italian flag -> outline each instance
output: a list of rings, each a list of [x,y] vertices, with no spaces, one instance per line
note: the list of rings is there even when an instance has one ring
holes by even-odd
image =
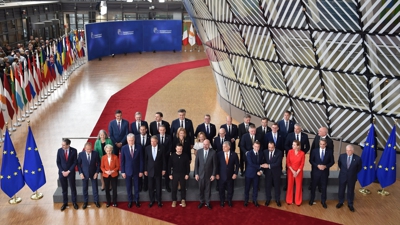
[[[188,44],[188,36],[186,24],[185,23],[184,28],[182,40],[182,43],[184,46]]]

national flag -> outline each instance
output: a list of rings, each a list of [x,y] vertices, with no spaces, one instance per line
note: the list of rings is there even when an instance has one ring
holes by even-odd
[[[16,68],[16,70],[15,74],[17,74],[17,78],[19,78],[19,83],[21,86],[22,100],[23,98],[24,105],[26,105],[28,101],[27,92],[25,85],[24,70],[23,71],[24,66],[20,63],[21,64],[16,64],[14,68]],[[29,92],[29,89],[28,90]]]
[[[12,94],[9,81],[6,75],[7,74],[4,74],[3,81],[4,90],[3,94],[5,98],[4,101],[2,98],[2,102],[5,102],[8,114],[9,119],[6,119],[6,115],[4,114],[3,114],[6,121],[6,122],[12,120],[14,115],[15,110],[13,104]]]
[[[191,24],[189,34],[189,44],[192,46],[196,43],[194,30],[193,25],[194,24]]]
[[[45,171],[43,165],[33,134],[30,125],[28,128],[28,134],[26,144],[25,153],[24,164],[23,168],[25,181],[32,191],[36,191],[42,186],[46,183]]]
[[[393,184],[396,180],[396,125],[394,125],[392,130],[390,134],[384,150],[378,164],[377,173],[377,177],[379,181],[382,188],[384,188]]]
[[[27,101],[28,102],[30,102],[34,97],[32,93],[32,88],[30,84],[30,75],[28,71],[29,71],[28,69],[24,69],[22,79],[23,77],[23,85]],[[21,68],[21,65],[20,66]]]
[[[184,28],[182,39],[182,43],[184,46],[188,44],[188,38],[187,27],[185,23]]]
[[[0,178],[1,182],[1,188],[5,194],[6,194],[11,198],[21,189],[23,188],[25,184],[21,166],[9,134],[8,129],[6,131],[4,142],[4,146],[2,154],[2,162]]]
[[[202,42],[197,32],[196,34],[196,44],[199,46],[203,45],[202,44]]]
[[[32,63],[33,69],[33,75],[35,83],[35,89],[37,93],[38,94],[39,94],[42,88],[42,84],[40,76],[41,74],[40,70],[40,66],[38,54],[36,51],[36,57],[34,54],[33,57]]]
[[[375,154],[376,149],[375,136],[375,131],[374,124],[371,124],[371,125],[364,147],[363,151],[361,155],[362,165],[362,169],[358,174],[358,180],[360,183],[361,187],[365,187],[372,183],[376,178]]]
[[[17,106],[18,106],[22,111],[25,105],[24,95],[22,87],[22,80],[20,75],[16,70],[12,69],[13,70],[14,70],[15,79],[14,83],[15,87],[15,98]],[[15,68],[16,66],[17,65],[13,66],[11,66]]]
[[[0,128],[3,128],[5,124],[5,121],[9,121],[8,114],[7,110],[6,99],[3,93],[4,91],[3,85],[1,81],[0,84]]]

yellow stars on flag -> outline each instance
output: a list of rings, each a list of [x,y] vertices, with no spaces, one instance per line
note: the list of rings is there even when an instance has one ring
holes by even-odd
[[[372,145],[371,148],[374,148],[374,145]]]
[[[382,165],[379,165],[379,168],[382,169]]]
[[[373,166],[371,164],[370,169],[373,169]]]
[[[31,147],[26,148],[30,151],[31,149]]]
[[[43,170],[40,168],[38,168],[38,172],[41,172]]]
[[[28,173],[30,171],[26,170],[25,169],[24,173]]]
[[[364,170],[367,170],[367,167],[365,165]]]
[[[389,149],[391,146],[391,144],[388,144]]]
[[[7,179],[11,179],[11,176],[9,175],[8,174]]]
[[[14,153],[14,151],[11,151],[10,154],[13,155]]]
[[[18,170],[21,170],[21,166],[20,167],[19,165]]]
[[[395,167],[390,168],[393,170],[395,170]]]
[[[386,166],[385,171],[388,171],[388,168]]]
[[[6,153],[7,155],[7,151],[3,151],[4,156]]]
[[[365,146],[369,146],[369,143],[365,143]]]
[[[0,179],[3,179],[3,177],[4,176],[0,175]]]
[[[34,175],[35,173],[35,171],[30,172]]]
[[[19,174],[16,172],[14,172],[14,176],[17,176]]]

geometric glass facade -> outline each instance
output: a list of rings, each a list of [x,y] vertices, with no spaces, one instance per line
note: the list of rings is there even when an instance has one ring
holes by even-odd
[[[359,143],[364,141],[370,125],[374,117],[379,148],[384,146],[395,120],[400,118],[400,1],[394,0],[210,0],[183,0],[184,4],[202,41],[211,65],[219,95],[232,105],[248,113],[261,117],[266,116],[271,121],[281,120],[284,111],[291,111],[296,122],[301,123],[305,132],[316,134],[319,127],[324,126],[328,127],[331,136],[342,137],[344,142]],[[400,135],[397,131],[397,143],[400,150]]]

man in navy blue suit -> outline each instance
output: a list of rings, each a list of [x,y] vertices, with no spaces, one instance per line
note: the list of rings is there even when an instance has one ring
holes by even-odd
[[[186,115],[186,110],[184,109],[179,109],[178,112],[178,118],[172,121],[171,125],[171,129],[172,137],[176,137],[176,133],[180,127],[181,127],[185,128],[187,135],[187,137],[189,140],[192,148],[194,144],[194,131],[193,124],[191,120],[185,117]]]
[[[249,196],[250,187],[252,186],[253,188],[253,196],[252,194],[253,204],[257,207],[259,207],[257,200],[258,195],[259,179],[262,174],[262,168],[261,166],[264,160],[263,157],[263,153],[262,155],[259,151],[260,147],[260,142],[256,141],[255,141],[253,145],[253,149],[247,152],[246,155],[246,159],[245,182],[245,199],[244,206],[246,207],[248,206]]]
[[[237,177],[239,168],[239,160],[237,154],[234,152],[230,151],[230,140],[223,142],[223,150],[217,153],[217,162],[218,164],[217,169],[217,173],[216,178],[218,181],[220,201],[220,206],[224,208],[225,198],[225,191],[227,191],[228,206],[232,208],[232,200],[234,189],[234,181]]]
[[[327,186],[329,174],[329,170],[332,165],[333,167],[334,161],[333,150],[328,148],[327,147],[327,141],[324,139],[320,139],[319,145],[320,147],[313,150],[310,156],[309,161],[312,166],[311,175],[312,173],[312,180],[311,197],[309,203],[311,206],[314,204],[315,194],[317,184],[320,184],[321,190],[321,203],[323,208],[327,208],[326,202],[327,194]]]
[[[294,128],[295,122],[292,120],[290,120],[291,114],[291,112],[289,111],[285,111],[284,116],[284,118],[280,121],[278,122],[279,130],[279,131],[283,138],[284,139],[283,142],[284,143],[286,142],[286,138],[288,134],[294,132]]]
[[[286,155],[291,148],[292,150],[292,144],[294,140],[298,140],[300,143],[300,149],[306,154],[310,149],[310,145],[308,137],[308,135],[302,132],[302,128],[300,124],[295,124],[294,128],[294,132],[288,134],[285,141],[285,147]]]
[[[271,193],[272,189],[272,185],[274,186],[275,196],[276,203],[278,207],[281,207],[280,198],[281,177],[282,169],[282,159],[283,155],[282,151],[275,148],[275,143],[270,141],[267,145],[269,149],[264,151],[264,160],[265,164],[263,165],[265,177],[265,186],[266,200],[265,205],[268,206],[272,198]]]
[[[272,142],[275,144],[275,148],[283,152],[284,150],[284,146],[283,139],[281,135],[278,131],[279,131],[279,127],[277,123],[274,123],[271,127],[271,129],[272,131],[265,134],[264,141],[264,146],[268,147],[268,143],[271,142]]]
[[[249,132],[249,128],[251,124],[252,125],[254,126],[254,124],[250,122],[251,118],[251,116],[250,114],[246,114],[243,119],[243,123],[240,123],[238,126],[238,135],[239,141],[238,145],[240,149],[241,147],[242,137],[245,134]],[[243,152],[241,148],[240,150],[240,164],[241,176],[244,176],[244,172],[245,154],[245,149]]]
[[[150,133],[151,135],[155,135],[159,134],[158,128],[162,125],[165,127],[166,131],[165,133],[168,135],[170,135],[170,124],[166,121],[163,120],[163,113],[161,112],[156,112],[155,117],[155,121],[151,122],[150,125]]]
[[[351,145],[346,145],[346,153],[340,154],[338,161],[338,167],[340,168],[339,179],[339,192],[338,196],[339,198],[339,202],[336,206],[336,208],[340,208],[343,206],[345,193],[347,187],[347,195],[348,207],[353,213],[355,210],[353,204],[354,198],[354,194],[355,184],[357,180],[357,175],[362,168],[362,163],[361,159],[358,155],[354,154],[354,147]]]
[[[135,135],[135,144],[137,145],[141,145],[142,153],[144,158],[144,156],[146,147],[150,145],[150,137],[147,132],[147,129],[145,125],[142,125],[139,130],[141,132],[137,135]],[[148,189],[148,178],[147,176],[143,176],[143,179],[140,179],[139,182],[139,191],[141,192],[142,190],[146,192]]]
[[[136,112],[135,115],[135,122],[134,120],[131,124],[131,132],[135,135],[139,135],[140,133],[140,128],[141,126],[145,126],[146,130],[146,132],[149,136],[149,130],[148,123],[146,121],[142,120],[142,116],[140,112]]]
[[[128,208],[132,207],[133,198],[132,193],[132,178],[133,180],[134,192],[135,196],[134,200],[135,200],[136,207],[140,207],[139,198],[139,180],[143,175],[143,171],[144,167],[143,163],[143,153],[141,145],[135,145],[135,136],[131,133],[127,135],[127,145],[123,146],[121,150],[121,170],[122,176],[126,181],[126,187],[128,198],[129,203],[128,204]]]
[[[256,129],[254,125],[250,125],[248,129],[248,133],[244,134],[241,138],[240,143],[240,147],[241,155],[245,156],[244,157],[245,162],[247,163],[246,158],[246,156],[247,152],[252,150],[253,148],[253,144],[257,141],[256,136]],[[243,167],[246,168],[247,168],[247,164]],[[261,143],[259,147],[261,148]]]
[[[78,209],[77,201],[76,196],[77,196],[75,178],[75,167],[77,163],[77,150],[70,146],[71,141],[68,139],[63,139],[62,144],[62,148],[58,149],[57,160],[56,160],[59,172],[59,180],[61,184],[63,197],[63,204],[61,208],[61,212],[65,210],[68,204],[68,185],[70,186],[71,192],[71,199],[73,203],[73,208]]]
[[[89,178],[91,181],[92,189],[94,202],[97,208],[101,207],[99,203],[98,188],[98,184],[97,177],[100,170],[100,160],[99,155],[97,151],[93,151],[92,147],[92,143],[88,142],[85,145],[85,151],[80,152],[78,156],[78,162],[77,164],[80,176],[82,180],[83,184],[82,188],[84,197],[84,203],[82,208],[86,210],[88,203],[88,184]]]
[[[214,139],[212,144],[213,148],[214,149],[218,152],[222,151],[223,149],[223,144],[225,141],[229,141],[230,143],[230,139],[229,136],[226,135],[226,132],[224,128],[220,128],[219,131],[219,135],[216,137]]]
[[[226,124],[221,125],[220,128],[224,128],[226,132],[226,136],[230,138],[231,145],[230,150],[233,152],[235,152],[236,146],[236,140],[238,137],[238,129],[237,125],[233,124],[232,123],[232,118],[231,116],[227,116],[226,119]]]
[[[160,125],[159,130],[159,134],[156,135],[159,141],[159,145],[163,146],[165,151],[165,159],[168,164],[170,156],[171,155],[172,143],[172,138],[166,132],[166,128],[164,125]],[[169,175],[169,172],[171,171],[167,170],[164,177],[165,177],[165,187],[167,191],[167,192],[171,192]]]
[[[122,114],[121,110],[116,110],[115,115],[115,120],[110,121],[108,129],[110,138],[112,140],[114,147],[114,154],[118,156],[119,152],[122,147],[122,146],[126,144],[126,136],[129,132],[129,122],[126,120],[122,119]]]
[[[212,141],[216,135],[216,127],[214,124],[210,123],[211,119],[211,116],[208,114],[207,113],[204,117],[204,123],[198,125],[195,132],[194,137],[198,137],[197,136],[199,132],[204,132],[206,136],[206,140],[207,139],[211,141]]]

